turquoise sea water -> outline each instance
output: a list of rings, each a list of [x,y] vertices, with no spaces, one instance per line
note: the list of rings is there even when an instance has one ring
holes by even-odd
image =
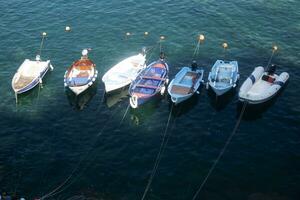
[[[300,118],[299,89],[300,79],[299,67],[300,47],[300,1],[287,0],[219,1],[208,0],[116,1],[76,1],[55,0],[51,1],[28,1],[12,0],[1,2],[0,22],[0,100],[0,192],[4,191],[31,199],[45,195],[62,185],[49,199],[141,199],[147,183],[159,149],[170,111],[172,110],[168,133],[169,139],[146,199],[191,199],[200,185],[234,127],[239,113],[236,92],[218,101],[202,87],[201,93],[182,106],[172,109],[167,98],[138,110],[129,110],[124,117],[129,102],[125,91],[110,98],[103,98],[104,87],[100,79],[88,94],[77,100],[63,89],[63,76],[66,69],[74,60],[78,59],[83,48],[92,48],[90,58],[94,61],[101,76],[113,65],[126,57],[138,53],[143,46],[149,47],[148,63],[158,58],[159,50],[157,43],[161,34],[166,38],[162,45],[167,56],[171,79],[182,66],[190,64],[195,47],[197,35],[202,32],[206,38],[196,58],[199,64],[205,68],[205,80],[214,61],[225,56],[221,44],[225,41],[230,45],[225,58],[238,61],[241,75],[239,86],[257,65],[266,65],[271,54],[271,48],[275,43],[279,48],[272,61],[278,65],[278,71],[287,71],[290,75],[290,82],[280,96],[271,104],[243,118],[237,133],[198,197],[200,199],[232,200],[245,199],[253,200],[270,199],[299,199],[300,169],[299,129]],[[49,33],[45,42],[42,58],[51,60],[55,70],[45,76],[42,90],[38,88],[20,97],[16,106],[14,94],[11,88],[11,78],[25,58],[34,58],[38,50],[42,31]],[[64,30],[67,24],[73,30],[67,34]],[[125,39],[125,32],[133,34]],[[143,36],[145,31],[149,32],[148,37]]]

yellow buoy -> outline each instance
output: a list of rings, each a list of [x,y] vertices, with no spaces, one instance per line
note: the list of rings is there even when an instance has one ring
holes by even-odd
[[[273,51],[277,51],[278,49],[278,48],[275,44],[273,47]]]
[[[145,37],[146,36],[150,34],[148,32],[144,32]]]
[[[70,26],[66,26],[65,29],[66,32],[72,31],[71,30]]]
[[[201,42],[205,40],[205,36],[202,34],[200,34],[199,37],[199,41]]]
[[[48,33],[44,32],[43,31],[42,36],[46,36],[47,34]]]
[[[222,45],[224,49],[228,48],[228,45],[225,41]]]
[[[165,38],[166,37],[162,35],[161,37],[160,35],[160,40],[164,40]]]

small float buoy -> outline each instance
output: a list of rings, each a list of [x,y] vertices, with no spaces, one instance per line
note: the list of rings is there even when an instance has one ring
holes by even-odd
[[[47,34],[48,33],[44,32],[43,31],[42,36],[46,36]]]
[[[65,29],[66,32],[70,32],[71,30],[70,26],[66,26]]]
[[[128,32],[127,31],[126,36],[130,36],[131,34],[132,33]]]
[[[199,37],[199,42],[203,42],[205,40],[205,36],[202,34],[200,34]]]
[[[165,38],[166,37],[162,35],[161,37],[160,35],[160,40],[164,40]]]
[[[147,36],[150,34],[148,32],[144,32],[144,35]]]
[[[222,45],[224,49],[228,48],[228,45],[225,41]]]
[[[272,49],[274,50],[272,51],[277,51],[278,49],[278,48],[275,44]]]

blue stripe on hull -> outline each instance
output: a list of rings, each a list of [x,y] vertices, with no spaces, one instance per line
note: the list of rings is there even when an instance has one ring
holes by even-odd
[[[255,79],[254,75],[251,74],[249,77],[252,82],[252,84],[254,84],[256,80]]]
[[[42,79],[45,75],[49,69],[49,66],[42,72],[41,76],[38,77],[32,82],[28,85],[22,89],[16,92],[18,94],[24,93],[32,89],[37,85],[38,85],[40,77]]]

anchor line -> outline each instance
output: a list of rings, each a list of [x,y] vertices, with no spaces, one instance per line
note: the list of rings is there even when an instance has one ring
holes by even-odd
[[[264,71],[267,71],[272,60],[273,56],[275,52],[274,50],[273,50],[271,55],[268,61],[268,63],[266,67],[266,70]]]
[[[167,144],[168,139],[167,135],[167,131],[169,126],[172,112],[173,108],[173,105],[172,105],[168,118],[166,126],[164,130],[163,137],[162,135],[162,140],[159,151],[155,160],[155,162],[149,179],[147,185],[145,189],[142,197],[141,200],[144,200],[150,187],[154,177],[157,171],[159,163],[160,163],[161,157],[164,150]]]
[[[74,168],[71,172],[70,174],[61,184],[51,191],[44,195],[40,198],[38,199],[42,200],[58,194],[64,191],[65,190],[75,182],[79,177],[79,175],[68,184],[67,184],[71,179],[74,175],[76,171],[78,171],[82,162],[87,159],[92,155],[91,153],[95,146],[98,141],[97,138],[91,146],[91,148],[87,151],[86,155],[82,157],[82,158]],[[104,130],[110,121],[117,112],[118,110],[117,108],[110,116],[107,120],[102,128],[98,134],[97,132],[96,138],[102,135]],[[80,175],[83,174],[84,170],[86,170],[88,166],[89,163],[88,163],[83,167],[84,169]]]
[[[213,163],[205,178],[204,179],[196,192],[193,197],[192,200],[195,200],[203,188],[207,181],[209,177],[212,173],[219,161],[223,155],[226,149],[230,143],[238,128],[241,121],[241,120],[246,108],[247,103],[246,101],[243,105],[240,115],[236,123],[232,132],[228,138],[225,144],[219,154],[217,158]]]
[[[129,103],[122,118],[119,125],[121,126],[122,125],[123,121],[125,118],[128,112],[130,105]]]
[[[59,193],[63,192],[65,190],[75,182],[83,173],[88,167],[88,164],[87,164],[78,176],[73,179],[73,181],[68,184],[65,188],[61,190],[56,192],[56,193],[49,196],[47,197],[50,197],[58,194]],[[128,105],[128,106],[119,125],[120,127],[122,123],[128,112],[130,105]],[[101,135],[106,125],[102,128],[102,130],[98,133],[97,137],[98,135],[99,137],[100,133]],[[89,153],[91,151],[90,149]]]
[[[44,43],[45,36],[43,34],[42,39],[40,44],[39,53],[40,57],[41,57],[43,45]]]
[[[101,99],[100,103],[96,110],[97,113],[100,109],[101,108],[102,108],[104,97],[105,99],[105,91],[104,91],[102,96]]]
[[[200,45],[200,41],[198,41],[196,46],[194,50],[193,56],[193,60],[198,53],[199,53]]]
[[[155,51],[154,50],[158,47],[159,43],[156,44],[158,45],[155,45],[149,50],[146,52],[150,51],[149,52],[151,51],[150,56],[149,55],[148,60],[151,60],[152,56],[153,56]]]

